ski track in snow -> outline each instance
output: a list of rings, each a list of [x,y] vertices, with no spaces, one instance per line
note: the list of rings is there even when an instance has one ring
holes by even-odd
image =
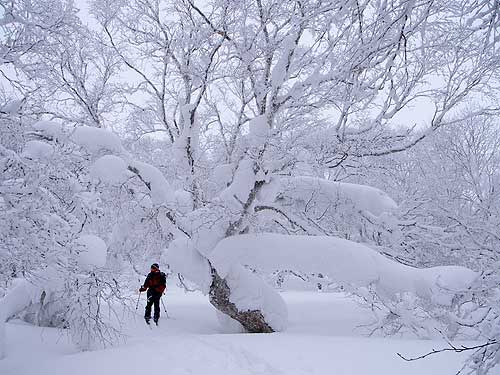
[[[387,375],[456,374],[466,356],[448,353],[420,361],[409,363],[397,358],[396,351],[408,355],[419,355],[433,348],[443,347],[444,343],[438,339],[428,341],[405,338],[367,338],[356,327],[370,319],[370,313],[342,295],[311,292],[288,292],[282,293],[289,307],[290,319],[289,329],[283,333],[263,334],[222,334],[213,309],[206,297],[199,294],[184,294],[181,290],[171,289],[165,300],[171,319],[161,318],[159,327],[148,328],[141,317],[145,301],[141,298],[140,309],[127,323],[124,342],[116,346],[103,350],[79,352],[70,344],[67,336],[57,329],[34,327],[19,321],[10,322],[7,326],[7,357],[0,361],[0,375],[102,375],[106,374],[133,375],[153,371],[177,375],[199,374],[278,375],[288,374],[295,375],[336,374],[340,375],[381,374]]]

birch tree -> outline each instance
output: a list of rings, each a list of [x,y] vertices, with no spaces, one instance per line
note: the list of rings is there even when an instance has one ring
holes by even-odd
[[[177,228],[173,237],[207,261],[211,280],[209,289],[212,303],[245,325],[246,318],[230,304],[231,289],[208,260],[212,250],[222,238],[255,230],[262,215],[273,214],[283,218],[283,212],[262,204],[256,209],[263,187],[284,175],[312,174],[318,177],[346,178],[366,157],[376,157],[403,151],[415,145],[434,131],[458,120],[454,113],[471,95],[492,93],[491,83],[498,66],[492,27],[497,17],[494,7],[490,9],[491,20],[473,4],[455,2],[453,7],[437,2],[402,1],[397,3],[310,1],[285,2],[253,1],[199,3],[192,1],[173,2],[145,0],[119,3],[94,3],[94,10],[109,48],[113,49],[134,77],[133,84],[124,87],[134,127],[142,129],[136,134],[165,132],[166,149],[174,158],[174,171],[168,172],[175,186],[180,186],[191,195],[191,211],[182,214],[170,206],[167,215]],[[394,132],[390,128],[398,122],[397,115],[419,98],[427,98],[436,108],[424,132],[414,133],[408,123],[403,131]],[[251,320],[264,330],[272,330],[257,310]],[[132,97],[139,92],[147,99],[144,106]],[[488,102],[479,112],[491,111]],[[480,28],[473,20],[484,20]]]

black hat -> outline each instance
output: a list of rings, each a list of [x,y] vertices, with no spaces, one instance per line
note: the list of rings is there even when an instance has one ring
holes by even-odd
[[[157,263],[153,263],[151,266],[151,268],[159,269],[159,264]]]

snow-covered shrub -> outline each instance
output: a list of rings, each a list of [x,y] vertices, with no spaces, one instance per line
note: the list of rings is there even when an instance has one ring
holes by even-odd
[[[107,258],[107,247],[104,241],[93,233],[102,234],[110,231],[110,227],[105,225],[102,208],[98,196],[92,188],[89,176],[89,155],[81,152],[67,140],[71,129],[63,127],[60,123],[43,121],[25,125],[18,122],[10,137],[2,138],[1,161],[4,171],[0,180],[1,204],[0,225],[2,229],[0,256],[6,259],[1,265],[5,296],[0,302],[4,313],[0,324],[15,314],[35,324],[68,328],[76,344],[83,348],[90,348],[103,343],[108,344],[116,335],[116,320],[109,319],[104,305],[109,307],[122,301],[117,282],[104,268]],[[10,294],[28,295],[19,306],[12,306]],[[21,293],[16,287],[9,288],[15,277],[23,279],[25,287]],[[8,117],[2,119],[7,125],[15,124],[16,118]]]
[[[60,297],[67,305],[67,310],[64,315],[65,324],[69,329],[73,341],[79,348],[88,350],[110,345],[115,344],[121,335],[121,327],[119,321],[118,309],[124,300],[120,293],[121,289],[116,280],[109,278],[105,271],[101,272],[92,272],[84,274],[80,274],[71,279],[66,281],[62,295]]]
[[[104,242],[96,236],[85,235],[78,238],[66,252],[59,253],[56,261],[53,265],[39,266],[28,274],[25,279],[16,282],[0,302],[1,319],[0,326],[4,326],[5,320],[13,316],[17,316],[33,324],[43,326],[65,328],[77,347],[84,349],[89,349],[105,346],[116,342],[120,335],[120,325],[116,309],[127,300],[121,294],[121,288],[117,281],[104,266],[106,258],[106,248]]]

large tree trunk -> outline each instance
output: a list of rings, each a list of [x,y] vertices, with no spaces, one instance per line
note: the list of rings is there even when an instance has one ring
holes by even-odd
[[[231,291],[229,286],[225,280],[221,278],[215,269],[211,266],[212,283],[210,287],[209,296],[210,303],[218,310],[236,320],[250,333],[270,333],[274,331],[265,320],[261,310],[252,310],[240,311],[230,300]]]

